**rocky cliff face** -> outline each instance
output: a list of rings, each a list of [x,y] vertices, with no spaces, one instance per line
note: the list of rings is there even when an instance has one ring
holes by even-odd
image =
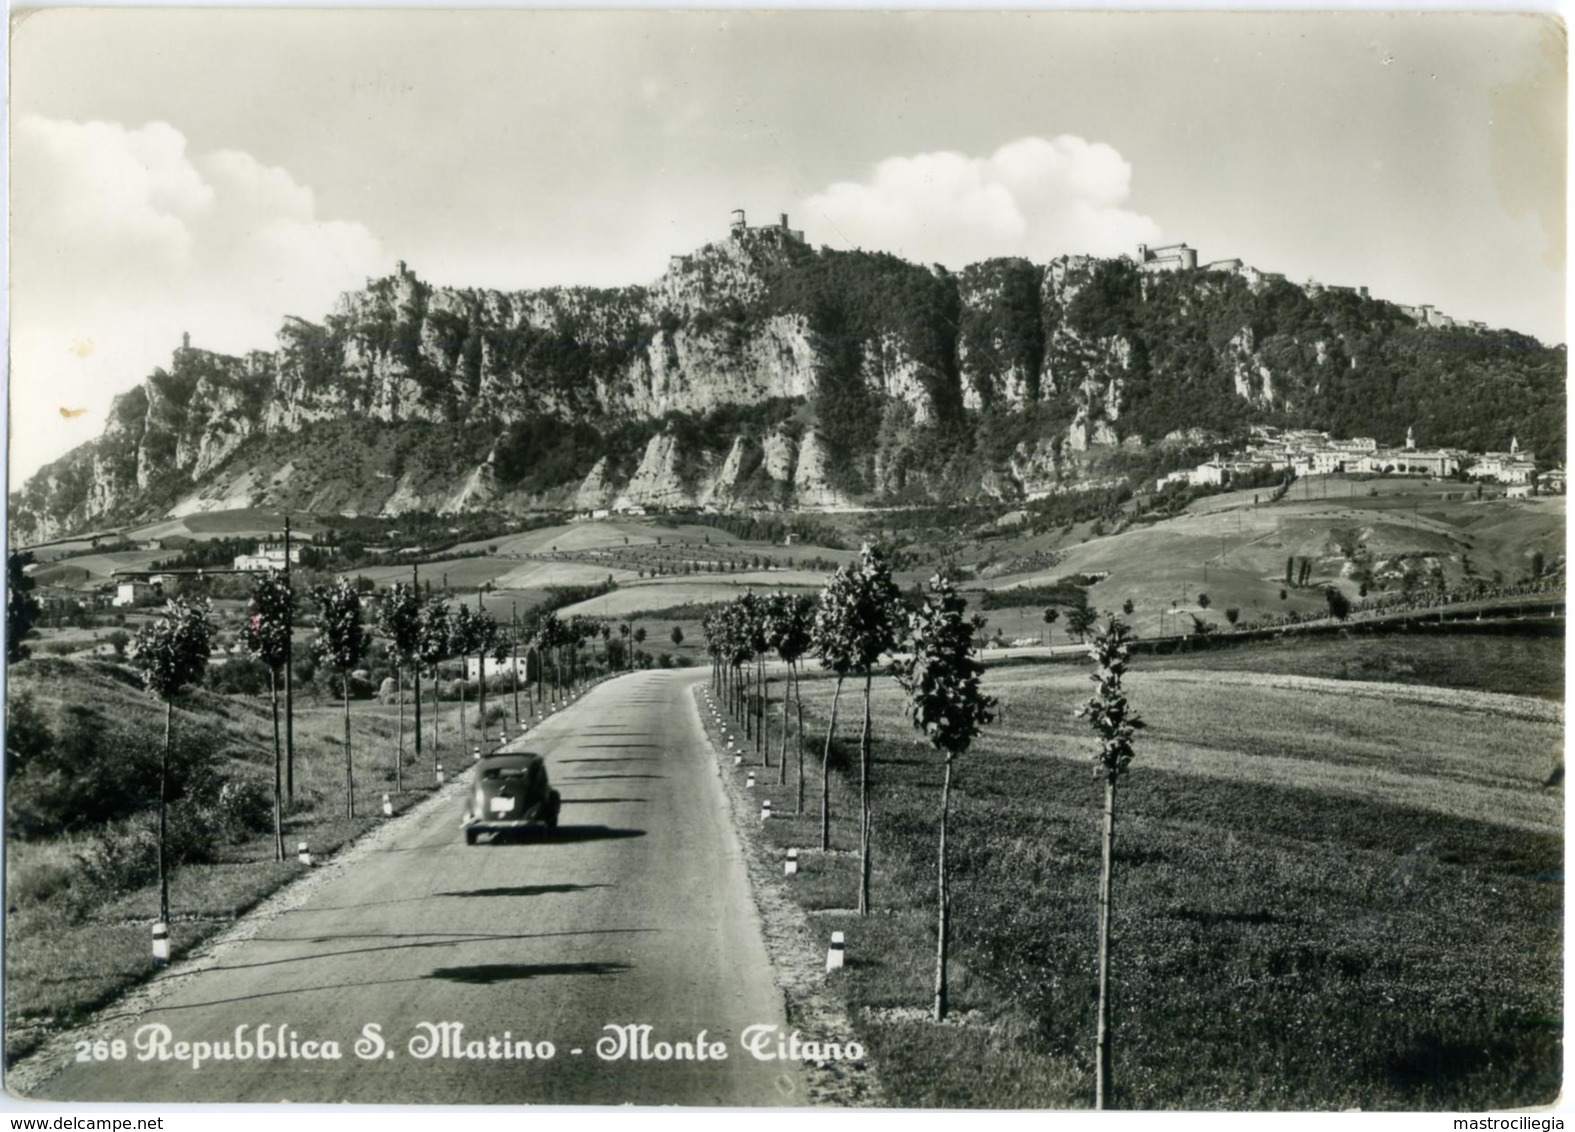
[[[101,437],[43,470],[11,498],[13,529],[24,542],[173,511],[281,504],[374,512],[601,507],[840,508],[902,497],[1015,499],[1102,483],[1104,456],[1186,428],[1222,433],[1253,420],[1337,428],[1350,412],[1371,432],[1424,416],[1413,402],[1362,415],[1358,387],[1394,397],[1397,376],[1435,363],[1427,342],[1454,336],[1446,362],[1470,356],[1476,372],[1515,360],[1517,390],[1485,425],[1527,437],[1553,399],[1562,405],[1562,351],[1535,352],[1518,336],[1417,329],[1390,304],[1205,272],[1143,277],[1127,263],[1069,256],[1042,266],[1011,258],[974,265],[955,275],[881,255],[813,250],[782,229],[749,230],[674,260],[651,286],[509,292],[433,288],[404,268],[342,298],[320,324],[287,317],[273,349],[235,358],[187,347],[115,403]],[[1552,444],[1562,454],[1562,410]]]

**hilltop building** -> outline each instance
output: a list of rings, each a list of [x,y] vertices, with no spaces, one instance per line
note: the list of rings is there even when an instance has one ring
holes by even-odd
[[[1138,245],[1134,261],[1143,272],[1164,272],[1196,269],[1198,265],[1197,251],[1182,243],[1151,248],[1145,244]]]
[[[156,585],[150,580],[132,580],[119,583],[115,595],[109,604],[114,607],[131,607],[157,600],[162,592],[162,585]]]
[[[1198,252],[1184,242],[1153,247],[1140,243],[1131,258],[1140,271],[1151,274],[1199,269]],[[1285,274],[1262,271],[1235,257],[1203,264],[1201,270],[1239,275],[1256,294],[1274,283],[1287,281]],[[1419,326],[1435,328],[1466,328],[1484,332],[1487,328],[1483,322],[1458,319],[1446,315],[1429,304],[1415,305],[1396,304],[1398,309]],[[1350,294],[1366,299],[1371,298],[1368,287],[1326,284],[1310,278],[1298,287],[1310,298],[1326,294]],[[742,213],[735,213],[735,224],[741,223]]]
[[[789,215],[781,212],[778,224],[759,227],[750,227],[746,222],[746,215],[744,209],[734,209],[731,215],[729,235],[731,239],[738,240],[766,238],[773,238],[792,241],[801,244],[806,243],[803,231],[789,228]]]
[[[266,543],[259,543],[256,552],[250,555],[238,555],[233,561],[233,569],[243,571],[283,570],[285,566],[285,552],[283,543]],[[289,555],[290,564],[299,564],[301,548],[299,545],[291,545]]]
[[[1508,452],[1485,452],[1466,470],[1466,474],[1475,478],[1487,479],[1506,484],[1531,484],[1536,476],[1535,463],[1521,455],[1518,445],[1518,438],[1512,437]]]
[[[485,674],[488,678],[513,674],[517,669],[521,680],[528,678],[528,656],[515,657],[507,656],[501,659],[490,655],[485,657]],[[477,657],[466,657],[466,679],[471,682],[479,679],[481,668]]]

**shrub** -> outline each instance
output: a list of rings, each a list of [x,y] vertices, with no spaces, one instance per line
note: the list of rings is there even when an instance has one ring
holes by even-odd
[[[10,695],[7,705],[5,735],[5,778],[9,780],[50,749],[55,741],[44,714],[38,709],[30,693],[23,692]]]
[[[24,769],[8,783],[6,805],[12,831],[23,837],[46,835],[126,818],[146,807],[157,807],[162,736],[114,729],[83,706],[73,706],[66,709],[54,743],[30,757]],[[169,759],[168,796],[175,802],[190,793],[211,798],[219,783],[214,774],[214,747],[212,735],[177,726]]]
[[[258,776],[244,775],[226,779],[219,788],[213,804],[217,823],[223,836],[231,842],[240,841],[250,834],[266,831],[272,827],[273,815],[273,799],[271,786]]]
[[[134,819],[109,825],[88,848],[79,854],[84,879],[93,887],[111,894],[119,894],[139,887],[157,876],[158,840],[156,820],[151,829],[147,820]]]
[[[79,864],[53,861],[30,862],[9,872],[6,884],[7,901],[11,907],[26,906],[45,903],[62,894],[70,895],[74,886],[80,885],[81,871]]]
[[[269,674],[267,666],[259,661],[241,658],[233,658],[221,664],[210,664],[206,670],[204,682],[208,688],[220,694],[265,695],[269,689]]]

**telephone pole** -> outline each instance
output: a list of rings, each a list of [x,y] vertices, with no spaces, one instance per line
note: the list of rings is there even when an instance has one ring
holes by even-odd
[[[415,760],[418,767],[422,764],[422,698],[421,675],[421,646],[418,634],[414,665],[415,675],[414,689],[415,693]],[[421,599],[418,564],[412,564],[412,586],[415,599],[420,610]]]
[[[484,745],[486,734],[486,679],[485,664],[487,655],[484,649],[478,653],[478,686],[479,690],[478,709],[478,731]],[[477,603],[478,614],[484,613],[483,590],[478,582]],[[478,628],[480,623],[478,618]]]
[[[284,519],[284,561],[283,566],[287,588],[290,595],[286,615],[287,638],[289,642],[288,657],[285,666],[286,738],[286,794],[288,803],[293,809],[294,799],[293,691],[293,633],[294,597],[291,563],[291,527],[289,514],[287,510]]]

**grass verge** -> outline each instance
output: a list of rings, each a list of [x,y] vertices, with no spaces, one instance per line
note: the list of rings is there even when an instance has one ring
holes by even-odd
[[[1119,800],[1114,933],[1115,1105],[1140,1109],[1487,1109],[1551,1103],[1561,1087],[1562,789],[1542,785],[1563,741],[1546,701],[1527,700],[1523,715],[1442,691],[1421,704],[1342,696],[1337,683],[1206,679],[1213,654],[1197,657],[1195,672],[1137,670],[1129,682],[1135,706],[1149,722]],[[846,686],[832,764],[832,853],[818,851],[818,761],[833,688],[825,679],[804,683],[810,746],[806,813],[794,815],[795,783],[782,788],[751,753],[736,775],[752,770],[774,813],[752,851],[778,863],[788,845],[800,848],[799,876],[773,880],[826,936],[846,933],[848,968],[825,979],[844,999],[853,1027],[874,1061],[888,1104],[907,1107],[1082,1107],[1091,1103],[1100,788],[1089,768],[1093,742],[1070,714],[1089,686],[1082,669],[992,668],[986,686],[1003,701],[1003,717],[959,768],[951,827],[954,904],[953,1019],[939,1026],[926,1018],[933,968],[938,758],[911,736],[893,683],[875,682],[874,913],[853,913],[857,879],[856,687]]]
[[[80,1024],[92,1013],[154,974],[150,931],[159,907],[157,884],[145,884],[123,891],[109,891],[87,883],[78,858],[93,845],[96,833],[91,831],[29,842],[8,834],[6,847],[5,1056],[8,1068],[57,1032]],[[430,796],[435,788],[430,707],[426,713],[426,749],[420,767],[414,760],[411,708],[406,708],[404,792],[396,791],[394,762],[398,748],[398,707],[365,701],[351,704],[352,740],[357,816],[345,816],[342,705],[297,701],[297,804],[285,817],[286,862],[275,861],[272,828],[219,846],[214,862],[179,866],[171,871],[171,955],[182,956],[236,920],[270,894],[308,870],[295,859],[296,843],[305,840],[318,863],[383,821],[381,798],[386,792],[396,816]],[[199,714],[178,719],[175,727],[205,727],[221,737],[233,763],[272,763],[267,699],[210,696],[186,704]],[[162,714],[155,700],[138,695],[117,698],[114,684],[103,683],[68,693],[75,702],[93,696],[127,728],[162,727]],[[457,704],[445,702],[440,713],[438,750],[450,778],[472,762],[469,748],[477,742],[475,705],[467,706],[468,737],[460,744]]]

